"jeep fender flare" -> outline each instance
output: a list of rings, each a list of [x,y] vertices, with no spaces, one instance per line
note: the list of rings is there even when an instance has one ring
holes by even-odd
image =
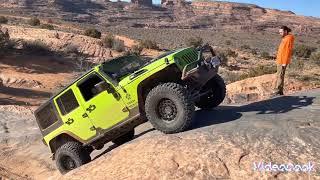
[[[162,83],[171,82],[178,82],[182,81],[181,76],[182,72],[181,71],[176,64],[172,64],[155,73],[141,82],[139,84],[137,90],[138,100],[138,104],[140,113],[142,116],[142,118],[145,118],[145,109],[144,105],[147,94],[149,93],[151,89],[158,85]]]
[[[85,142],[77,136],[72,133],[68,131],[64,131],[62,132],[53,138],[49,141],[48,145],[52,153],[54,154],[59,147],[65,143],[69,141],[73,141],[81,143],[83,145]]]

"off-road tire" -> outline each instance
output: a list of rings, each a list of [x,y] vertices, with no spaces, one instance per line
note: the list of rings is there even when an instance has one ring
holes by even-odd
[[[55,153],[55,159],[58,170],[63,174],[64,174],[85,164],[91,161],[91,158],[88,152],[87,153],[79,142],[71,141],[69,141],[64,144],[58,148],[58,149]],[[71,160],[73,165],[68,164],[67,162],[70,162]]]
[[[205,96],[200,97],[200,100],[195,103],[198,108],[205,109],[211,109],[215,107],[216,107],[222,103],[226,95],[226,86],[224,81],[222,77],[218,75],[216,75],[216,76],[209,80],[206,84],[202,89],[201,92],[210,89],[213,91],[209,94],[208,94]]]
[[[131,130],[125,134],[111,141],[113,142],[113,143],[119,146],[127,142],[131,141],[134,137],[134,130],[135,129]]]
[[[159,85],[152,89],[147,96],[145,105],[145,109],[147,118],[154,127],[156,129],[164,133],[169,134],[181,132],[187,130],[190,126],[192,121],[192,117],[195,109],[194,104],[191,97],[186,88],[179,84],[175,83],[166,83]],[[160,104],[164,102],[165,101],[170,102],[170,108],[176,113],[172,116],[170,120],[164,118],[160,113],[161,109],[160,111]]]

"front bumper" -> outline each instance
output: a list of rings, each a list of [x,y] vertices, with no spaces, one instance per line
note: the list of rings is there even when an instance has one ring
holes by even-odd
[[[194,62],[185,66],[183,70],[181,79],[188,82],[192,83],[192,87],[194,87],[194,89],[199,89],[203,86],[218,73],[219,67],[221,63],[220,59],[216,56],[209,59],[205,60],[199,62],[199,61]]]

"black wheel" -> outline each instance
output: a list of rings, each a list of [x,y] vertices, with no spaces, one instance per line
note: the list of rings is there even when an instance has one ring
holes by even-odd
[[[131,141],[134,137],[134,129],[121,136],[111,141],[113,142],[113,143],[119,146],[127,142]]]
[[[187,91],[182,85],[174,83],[166,83],[155,87],[151,90],[147,96],[145,105],[145,109],[147,118],[154,127],[156,129],[164,133],[168,134],[181,132],[187,130],[191,124],[192,118],[194,111],[194,104],[191,99],[190,95]]]
[[[202,88],[201,92],[211,91],[205,96],[200,97],[200,100],[195,103],[197,107],[201,108],[202,109],[211,109],[215,107],[216,107],[222,103],[226,95],[226,86],[224,81],[222,77],[218,75],[217,75],[214,77],[206,83],[206,85]]]
[[[91,161],[91,159],[89,153],[84,149],[80,143],[72,141],[70,141],[60,146],[62,147],[59,147],[55,154],[55,158],[57,167],[59,171],[63,174],[64,174],[85,164]]]

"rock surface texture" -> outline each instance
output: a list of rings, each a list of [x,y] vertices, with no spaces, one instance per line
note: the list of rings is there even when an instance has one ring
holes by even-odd
[[[215,179],[255,179],[277,178],[284,179],[315,179],[320,178],[319,170],[320,160],[319,152],[320,121],[319,117],[320,101],[320,89],[303,93],[280,97],[251,104],[235,106],[223,106],[211,111],[197,111],[195,115],[196,121],[193,126],[193,130],[173,135],[163,135],[153,131],[129,143],[66,175],[61,179],[101,179],[105,178],[116,179]],[[315,167],[311,173],[293,172],[262,172],[254,171],[254,164],[259,162],[281,164],[291,163],[304,165],[310,162]]]
[[[320,132],[320,89],[300,93],[275,98],[250,104],[221,106],[213,110],[207,111],[198,110],[195,114],[195,121],[190,130],[179,134],[165,135],[153,129],[148,122],[136,128],[135,140],[116,148],[111,143],[107,144],[104,151],[94,152],[95,156],[94,161],[64,176],[60,175],[55,168],[48,149],[41,142],[41,137],[32,114],[32,110],[16,106],[0,106],[0,177],[19,179],[140,179],[241,179],[265,179],[269,178],[292,179],[320,179],[320,158],[319,154],[320,144],[319,140]],[[303,165],[310,162],[314,167],[310,173],[296,172],[262,172],[254,171],[254,164],[260,162],[282,164],[290,163]]]

